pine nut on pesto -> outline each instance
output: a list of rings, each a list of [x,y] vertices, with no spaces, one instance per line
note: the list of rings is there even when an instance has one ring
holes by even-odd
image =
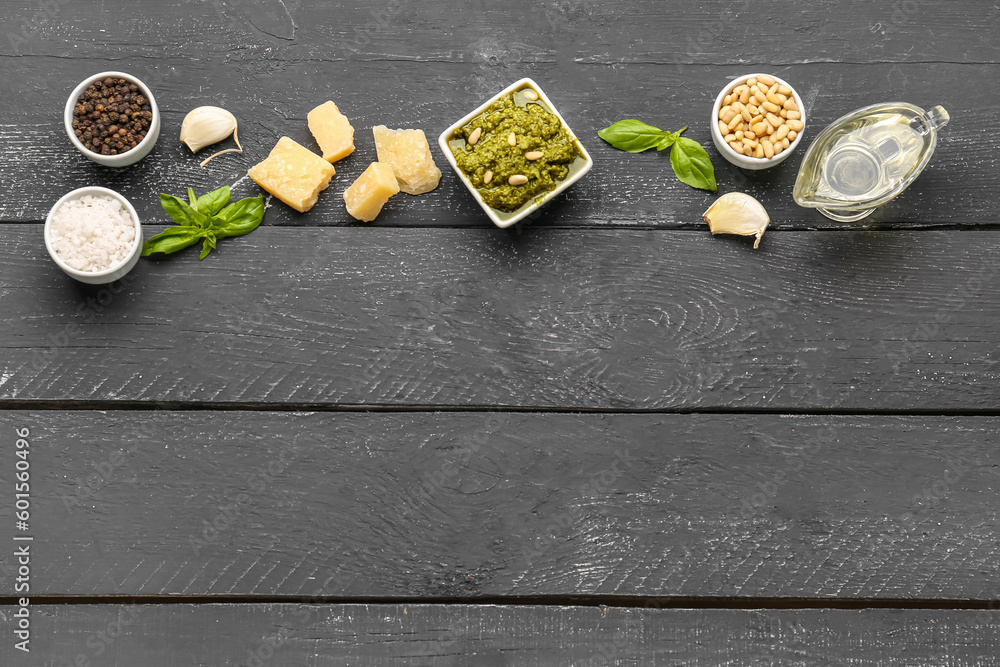
[[[524,206],[540,195],[551,191],[585,160],[558,117],[543,104],[533,90],[526,88],[508,94],[492,104],[488,109],[451,135],[449,146],[461,171],[466,174],[487,205],[498,211],[510,213]]]

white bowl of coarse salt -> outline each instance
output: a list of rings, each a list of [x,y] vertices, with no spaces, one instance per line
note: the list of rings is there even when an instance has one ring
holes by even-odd
[[[140,256],[143,241],[141,225],[135,210],[127,199],[114,191],[103,187],[84,187],[65,194],[52,208],[45,221],[44,230],[45,245],[51,257],[64,272],[79,281],[92,284],[105,284],[119,280],[135,266]]]

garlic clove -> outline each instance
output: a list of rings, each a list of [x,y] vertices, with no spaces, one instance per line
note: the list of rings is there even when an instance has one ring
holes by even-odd
[[[713,234],[731,234],[747,236],[756,235],[754,250],[758,247],[762,236],[770,222],[768,214],[764,208],[755,198],[740,192],[732,192],[724,195],[715,201],[712,205],[704,214],[704,219]]]
[[[228,152],[242,152],[237,133],[238,124],[234,115],[230,112],[219,107],[211,106],[203,106],[194,109],[187,114],[182,124],[180,135],[180,140],[188,146],[194,154],[202,148],[219,142],[233,134],[238,148],[221,151],[211,156],[201,163],[201,167],[215,157]]]

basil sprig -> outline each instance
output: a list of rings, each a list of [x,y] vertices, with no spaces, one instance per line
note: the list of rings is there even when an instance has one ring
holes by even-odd
[[[598,136],[616,148],[633,153],[641,152],[653,148],[659,151],[669,147],[671,164],[675,174],[680,181],[693,187],[713,191],[717,191],[717,185],[712,164],[707,152],[696,141],[680,136],[686,130],[687,126],[675,132],[668,132],[634,119],[626,119],[615,123],[598,132]]]
[[[173,253],[192,245],[204,238],[200,259],[204,259],[215,247],[218,240],[226,237],[241,236],[254,230],[262,220],[265,208],[262,196],[243,199],[230,205],[231,191],[228,185],[197,198],[193,189],[188,187],[188,203],[175,196],[160,193],[161,207],[177,224],[152,237],[145,242],[141,253],[143,257],[155,253]]]

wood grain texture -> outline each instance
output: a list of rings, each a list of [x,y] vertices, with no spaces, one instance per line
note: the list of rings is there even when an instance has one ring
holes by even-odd
[[[144,260],[116,292],[79,285],[61,273],[44,251],[39,227],[8,225],[0,249],[0,400],[121,401],[288,405],[477,406],[573,409],[994,410],[1000,402],[994,324],[1000,317],[1000,233],[769,231],[756,252],[747,239],[681,231],[601,231],[537,230],[522,234],[495,230],[377,230],[361,228],[263,228],[246,237],[225,240],[211,257],[199,262],[195,250],[161,261]]]
[[[0,221],[39,222],[62,193],[99,182],[128,195],[144,221],[165,221],[156,195],[237,183],[240,196],[257,192],[243,175],[285,134],[316,149],[305,122],[307,110],[333,97],[357,127],[357,153],[337,164],[338,176],[310,214],[299,214],[279,203],[267,213],[267,225],[355,225],[344,209],[341,193],[376,156],[369,128],[376,124],[424,129],[433,140],[449,124],[516,79],[530,75],[542,85],[596,160],[593,172],[533,218],[530,224],[566,226],[698,227],[714,196],[678,183],[664,154],[630,155],[610,148],[595,133],[620,118],[635,117],[671,130],[690,125],[688,136],[705,144],[714,160],[721,191],[743,190],[761,199],[774,221],[792,229],[844,227],[794,204],[789,194],[805,147],[827,123],[862,105],[898,99],[927,107],[944,103],[953,116],[929,168],[908,192],[864,222],[869,227],[993,224],[998,212],[993,191],[1000,137],[981,130],[999,120],[992,87],[969,82],[997,80],[1000,50],[987,31],[967,26],[998,24],[998,9],[973,0],[938,6],[922,0],[890,5],[815,3],[806,11],[792,1],[769,3],[766,21],[743,0],[694,6],[648,1],[628,4],[581,2],[511,2],[505,11],[489,5],[454,12],[453,3],[394,0],[345,6],[294,0],[215,0],[203,3],[161,2],[103,34],[112,6],[98,11],[94,2],[52,2],[59,12],[39,24],[26,44],[8,36],[0,51],[12,74],[0,86],[0,148],[6,167],[0,167]],[[762,67],[796,84],[808,107],[809,123],[800,153],[768,172],[742,172],[723,160],[711,143],[707,118],[718,90],[733,77]],[[83,77],[108,68],[123,68],[143,78],[154,90],[163,113],[162,137],[154,153],[132,168],[114,170],[96,166],[74,151],[63,131],[60,112],[70,91]],[[425,196],[394,197],[375,226],[491,226],[450,169],[439,188]],[[184,113],[201,104],[225,105],[239,116],[245,155],[225,155],[204,169],[177,139]],[[34,0],[16,0],[0,10],[15,27],[38,10]]]
[[[227,595],[478,599],[506,596],[666,596],[1000,600],[1000,529],[995,510],[1000,481],[999,418],[457,413],[289,413],[210,411],[2,412],[2,434],[27,426],[32,434],[32,595]],[[1,493],[13,498],[12,464],[0,470]],[[9,502],[0,511],[0,523],[14,527]],[[2,595],[13,595],[13,577],[4,577]],[[8,550],[3,568],[9,573],[14,558]]]
[[[312,667],[331,665],[465,665],[497,666],[604,665],[735,665],[899,667],[985,667],[999,664],[997,635],[1000,630],[1000,611],[839,610],[780,610],[649,609],[388,604],[344,605],[275,604],[134,606],[112,605],[33,606],[34,638],[29,661],[7,641],[0,648],[4,665],[116,665],[245,667],[267,664]],[[0,612],[6,627],[12,627],[9,608]]]

